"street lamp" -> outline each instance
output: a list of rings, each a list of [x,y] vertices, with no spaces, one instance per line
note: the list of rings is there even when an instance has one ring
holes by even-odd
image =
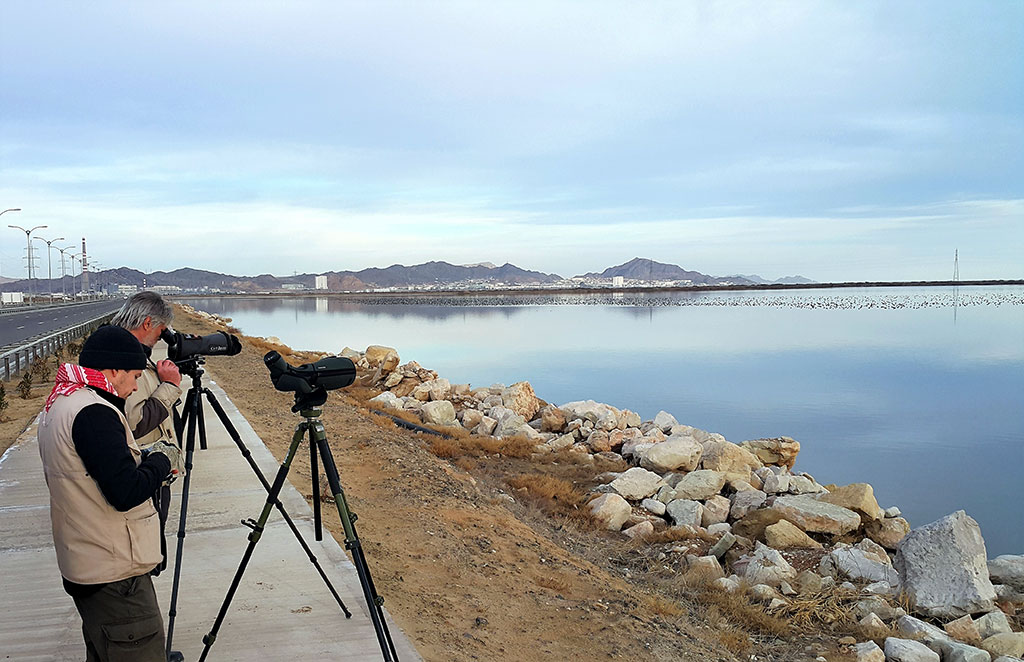
[[[100,282],[100,273],[103,268],[102,264],[98,262],[94,259],[90,260],[90,265],[92,269],[91,273],[95,278],[95,283],[94,287],[101,295],[103,292]]]
[[[75,282],[74,268],[75,262],[78,258],[80,254],[78,253],[72,253],[68,250],[72,247],[68,247],[66,250],[69,257],[71,260],[72,291],[73,289],[72,295],[73,299],[77,300],[77,294]]]
[[[9,228],[21,230],[26,233],[28,272],[28,276],[30,292],[30,298],[35,294],[32,285],[32,247],[30,237],[31,233],[38,229],[43,229],[47,227],[47,225],[36,226],[30,229],[26,229],[15,225],[8,225]]]
[[[75,246],[63,247],[54,247],[59,251],[61,255],[62,286],[62,295],[66,298],[66,294],[65,277],[66,279],[65,261],[64,261],[66,253]]]
[[[52,304],[52,254],[51,245],[55,242],[64,240],[64,237],[59,237],[52,240],[47,240],[38,236],[35,238],[44,242],[48,245],[48,292],[51,304]]]

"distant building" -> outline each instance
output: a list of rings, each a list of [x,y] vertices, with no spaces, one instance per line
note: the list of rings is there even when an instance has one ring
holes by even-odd
[[[315,277],[315,289],[320,290],[324,290],[328,289],[327,280],[327,275],[321,275]]]
[[[298,291],[306,289],[302,284],[296,283],[285,283],[281,285],[281,289],[291,291]]]
[[[24,303],[24,294],[21,292],[2,292],[2,304],[19,304]]]
[[[165,295],[180,293],[183,290],[180,287],[171,285],[160,285],[158,286],[154,286],[148,289],[158,294]]]
[[[612,281],[612,287],[624,287],[624,276],[613,276]]]
[[[129,285],[123,284],[117,286],[117,293],[120,295],[128,296],[136,294],[140,289],[135,285]]]

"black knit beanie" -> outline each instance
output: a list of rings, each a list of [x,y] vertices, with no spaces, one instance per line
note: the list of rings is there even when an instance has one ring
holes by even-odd
[[[134,370],[144,370],[147,364],[147,357],[140,342],[127,330],[117,326],[107,326],[101,327],[86,340],[79,357],[79,366],[100,370],[107,369]]]

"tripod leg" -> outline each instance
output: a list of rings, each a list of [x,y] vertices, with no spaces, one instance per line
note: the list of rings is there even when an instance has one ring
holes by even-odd
[[[350,552],[359,577],[366,603],[385,662],[398,662],[398,657],[382,610],[383,600],[376,592],[354,525],[356,516],[349,511],[344,493],[323,426],[319,421],[311,421],[310,436],[315,439],[320,452],[322,462],[346,536],[345,545]]]
[[[268,493],[267,499],[258,520],[246,520],[241,522],[253,530],[248,537],[249,543],[223,602],[214,624],[209,633],[203,637],[204,649],[200,657],[200,662],[206,659],[226,615],[231,602],[254,550],[261,537],[272,509],[277,502],[292,462],[299,446],[305,435],[306,422],[302,422],[297,427],[285,459],[280,466],[273,485]]]
[[[315,541],[322,541],[321,497],[319,482],[319,472],[317,458],[317,449],[313,434],[312,426],[310,428],[310,454],[311,476],[313,499],[314,525]]]
[[[201,397],[197,393],[196,398],[197,404],[195,407],[195,412],[198,418],[199,440],[201,450],[207,450],[207,441],[204,410]]]
[[[272,488],[246,446],[221,405],[212,392],[207,388],[202,390],[219,420],[261,483],[265,490],[269,492]],[[351,618],[351,613],[348,609],[291,518],[278,498],[274,503],[310,561],[316,569],[347,618]],[[314,491],[315,501],[318,496],[318,491]]]
[[[195,410],[202,408],[198,393],[198,386],[194,386],[187,392],[183,420],[187,422],[187,435],[185,443],[185,474],[182,491],[177,538],[174,572],[168,617],[168,623],[166,633],[166,651],[169,656],[171,651],[182,562],[183,548],[186,531],[186,522],[191,478],[193,465],[192,463],[195,445],[197,421],[202,421]]]

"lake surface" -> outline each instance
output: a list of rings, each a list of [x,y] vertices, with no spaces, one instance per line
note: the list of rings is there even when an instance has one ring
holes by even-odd
[[[639,412],[645,420],[665,409],[683,423],[722,434],[731,441],[786,435],[802,442],[796,470],[809,472],[822,483],[870,482],[882,507],[898,505],[915,528],[961,508],[980,522],[990,555],[1024,552],[1024,477],[1024,286],[963,288],[898,288],[622,295],[468,297],[354,301],[342,298],[213,298],[187,301],[202,310],[227,316],[248,335],[275,336],[293,348],[334,352],[379,343],[397,348],[403,363],[413,359],[454,383],[485,385],[529,380],[539,396],[555,404],[589,398]]]

